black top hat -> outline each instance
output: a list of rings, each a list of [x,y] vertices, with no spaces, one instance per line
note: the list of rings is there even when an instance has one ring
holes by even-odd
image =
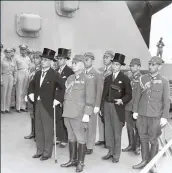
[[[70,49],[60,48],[58,50],[58,55],[56,56],[58,60],[58,57],[62,57],[68,59],[69,61],[70,57],[71,51]]]
[[[53,50],[46,48],[44,48],[43,53],[41,56],[41,57],[46,58],[51,60],[56,61],[54,58],[56,52]]]
[[[122,65],[127,65],[124,63],[125,57],[125,55],[119,53],[115,53],[115,55],[113,59],[113,60],[110,61],[114,62],[118,62]]]

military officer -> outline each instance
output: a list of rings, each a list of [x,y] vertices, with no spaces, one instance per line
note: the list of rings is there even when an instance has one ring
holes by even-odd
[[[96,138],[97,120],[97,115],[100,109],[101,97],[102,97],[103,85],[103,75],[97,70],[93,67],[93,63],[95,58],[94,54],[92,52],[88,52],[84,54],[85,58],[85,63],[86,71],[85,71],[88,76],[90,76],[88,75],[94,76],[94,82],[95,92],[96,90],[94,97],[95,101],[94,102],[94,109],[93,114],[90,118],[90,120],[88,124],[87,139],[86,143],[87,151],[86,149],[86,154],[92,154],[94,147]]]
[[[1,76],[2,80],[1,82],[2,86],[1,91],[1,113],[11,113],[10,111],[11,95],[13,86],[16,84],[17,77],[16,74],[16,63],[14,59],[12,57],[12,52],[13,50],[9,48],[8,48],[4,50],[5,56],[3,60],[1,62]]]
[[[103,61],[104,67],[99,68],[98,70],[103,74],[104,78],[111,74],[112,74],[111,61],[112,60],[114,56],[114,52],[109,50],[108,51],[107,50],[103,56]],[[104,129],[104,125],[103,120],[101,116],[98,116],[98,120],[99,134],[99,141],[97,141],[95,145],[105,145],[105,140],[104,138],[105,134]]]
[[[67,61],[70,59],[69,50],[64,48],[59,48],[58,51],[58,55],[56,57],[59,68],[57,70],[59,74],[60,74],[64,81],[65,82],[70,75],[74,74],[71,68],[67,65]],[[58,117],[57,118],[56,132],[57,136],[57,143],[60,143],[59,147],[62,148],[64,148],[67,144],[68,140],[67,135],[67,130],[64,124],[64,118],[61,117],[62,115],[62,109],[64,108],[59,107],[55,110],[59,112],[58,115],[60,115],[60,117]]]
[[[23,137],[26,139],[30,139],[35,138],[35,106],[34,102],[31,101],[28,96],[25,96],[25,101],[28,102],[28,111],[30,112],[31,122],[31,134],[27,136]],[[34,68],[31,68],[29,76],[29,84],[32,81],[35,74],[35,73],[41,69],[41,57],[42,53],[40,51],[36,51],[33,56],[33,62],[31,62],[35,64],[32,67]]]
[[[101,107],[104,107],[104,112],[103,117],[104,115],[105,129],[105,133],[106,145],[109,150],[108,154],[103,157],[102,156],[102,160],[107,160],[111,158],[112,158],[112,162],[115,163],[119,162],[121,151],[121,141],[122,129],[125,123],[125,105],[131,100],[132,96],[132,91],[129,78],[124,74],[120,71],[122,65],[125,65],[124,61],[125,57],[124,55],[117,53],[116,53],[113,60],[112,61],[112,68],[113,74],[110,75],[105,78],[102,98],[102,102]]]
[[[31,62],[29,57],[27,55],[26,57],[27,51],[28,46],[24,45],[21,45],[19,46],[20,50],[20,55],[18,55],[15,57],[17,66],[17,76],[16,93],[16,109],[19,114],[21,110],[22,111],[26,112],[26,102],[24,100],[25,95],[27,95],[28,83],[29,77],[29,73]]]
[[[95,93],[94,76],[89,75],[89,76],[85,74],[85,57],[82,55],[75,55],[73,59],[72,64],[73,70],[75,74],[69,76],[66,82],[66,90],[64,104],[63,114],[65,125],[67,128],[69,144],[69,152],[70,158],[69,162],[66,163],[61,165],[61,167],[65,167],[76,166],[76,172],[80,172],[83,171],[85,154],[86,148],[86,138],[88,123],[91,115],[92,116],[93,115],[93,111],[95,103],[95,99],[94,97]],[[77,143],[78,145],[78,150],[77,147]]]
[[[129,143],[128,147],[122,150],[123,152],[134,151],[134,152],[136,155],[140,154],[140,138],[138,132],[138,130],[136,126],[136,121],[134,120],[132,115],[133,111],[133,103],[135,98],[137,87],[139,83],[139,78],[141,75],[140,71],[141,63],[140,59],[136,58],[135,58],[131,60],[130,64],[130,68],[131,74],[128,73],[128,77],[130,78],[132,89],[132,99],[127,105],[126,103],[125,109],[125,113],[127,129]]]
[[[163,63],[161,58],[159,57],[153,56],[149,62],[149,74],[146,74],[140,77],[139,84],[135,98],[134,104],[133,107],[133,117],[137,120],[137,124],[141,142],[141,147],[142,161],[138,165],[134,165],[133,168],[135,169],[139,169],[143,167],[158,153],[159,147],[158,138],[161,134],[161,127],[162,127],[167,123],[167,119],[169,115],[169,108],[170,104],[169,100],[170,94],[169,84],[168,80],[158,73],[161,68]],[[149,171],[153,173],[157,171],[155,166]],[[151,147],[150,149],[149,147],[149,143]]]
[[[28,95],[31,101],[34,102],[35,106],[35,124],[36,138],[36,142],[37,150],[35,155],[33,155],[33,158],[40,158],[41,161],[49,159],[52,155],[53,143],[53,107],[60,105],[63,103],[65,88],[65,84],[60,75],[55,72],[56,71],[51,68],[51,61],[55,61],[54,57],[55,55],[55,51],[47,48],[44,48],[43,54],[40,56],[42,56],[41,65],[41,70],[40,70],[35,74],[33,79],[30,83],[28,93]]]

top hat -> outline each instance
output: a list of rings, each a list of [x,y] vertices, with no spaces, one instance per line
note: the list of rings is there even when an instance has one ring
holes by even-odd
[[[56,61],[54,57],[56,52],[53,50],[46,48],[44,48],[43,53],[41,56],[42,58],[46,58],[51,60]]]
[[[60,48],[58,50],[58,55],[56,57],[58,60],[58,57],[62,57],[68,59],[69,61],[70,57],[71,51],[70,49]]]
[[[93,53],[92,52],[88,52],[83,55],[86,57],[90,57],[93,61],[95,58],[95,57]]]
[[[119,53],[115,53],[115,55],[113,59],[113,60],[110,61],[114,62],[118,62],[122,65],[127,65],[124,63],[125,57],[125,55]]]
[[[130,67],[132,65],[136,65],[141,66],[141,62],[139,58],[133,58],[130,63]]]

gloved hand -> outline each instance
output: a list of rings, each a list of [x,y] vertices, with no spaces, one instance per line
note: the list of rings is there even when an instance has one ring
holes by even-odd
[[[94,114],[97,114],[100,110],[100,108],[98,107],[94,107],[94,112],[93,110]]]
[[[120,99],[114,99],[115,103],[115,104],[119,105],[123,105],[123,101]]]
[[[26,103],[27,101],[28,103],[28,99],[26,95],[24,99]]]
[[[167,123],[167,119],[166,118],[162,118],[161,117],[160,122],[161,127],[164,127]]]
[[[89,122],[89,115],[85,114],[84,115],[82,119],[82,122],[86,122],[85,123]]]
[[[34,94],[32,93],[28,95],[31,101],[34,102]]]
[[[61,103],[57,100],[55,99],[54,98],[53,104],[53,108]]]
[[[137,119],[138,115],[138,113],[133,113],[133,119]]]

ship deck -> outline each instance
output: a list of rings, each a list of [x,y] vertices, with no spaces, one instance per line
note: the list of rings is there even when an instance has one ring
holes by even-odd
[[[53,173],[70,173],[75,172],[75,167],[69,168],[61,168],[59,164],[65,163],[68,159],[68,147],[62,149],[57,146],[57,155],[58,163],[55,164],[54,159],[54,152],[52,158],[46,161],[41,161],[38,159],[33,159],[32,156],[36,152],[35,143],[33,140],[27,140],[23,138],[30,133],[30,118],[28,113],[20,113],[20,114],[13,112],[13,114],[2,114],[1,117],[1,169],[2,173],[48,173],[46,172]],[[137,164],[141,159],[140,155],[136,156],[132,153],[122,153],[119,163],[113,163],[109,160],[110,161],[102,161],[101,157],[107,153],[107,149],[100,147],[96,147],[93,154],[86,156],[85,161],[84,173],[105,173],[103,172],[110,173],[139,173],[139,170],[133,170],[131,165]],[[172,157],[167,156],[163,156],[159,161],[157,165],[158,169],[158,173],[171,173],[172,167]],[[127,138],[126,130],[125,126],[123,130],[122,141],[122,149],[128,145]]]

